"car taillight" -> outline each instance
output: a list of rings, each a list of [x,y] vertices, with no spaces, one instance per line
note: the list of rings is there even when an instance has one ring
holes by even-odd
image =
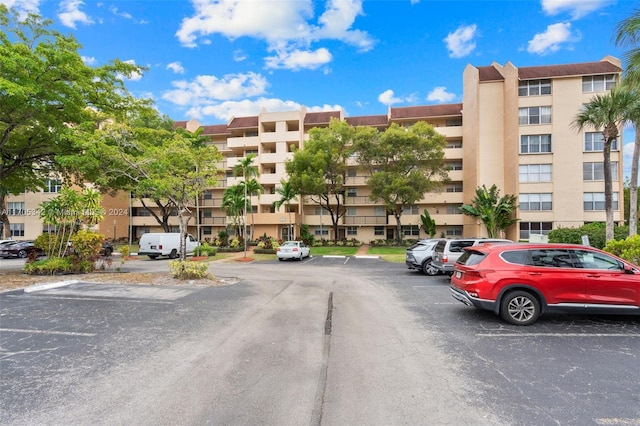
[[[448,263],[448,257],[447,255],[443,255],[442,258],[442,262],[444,263]]]
[[[464,272],[467,278],[472,279],[481,278],[485,278],[489,273],[496,272],[493,270],[469,270]]]
[[[279,246],[277,249],[278,252],[282,250],[281,249]]]
[[[163,245],[159,245],[159,250],[162,250],[163,249]]]
[[[298,250],[298,248],[296,247],[292,249],[292,251],[297,252]]]

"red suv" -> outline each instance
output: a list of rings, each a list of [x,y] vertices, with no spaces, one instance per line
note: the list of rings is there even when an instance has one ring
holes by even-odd
[[[452,296],[466,305],[493,311],[508,322],[517,325],[528,325],[534,323],[542,313],[585,313],[635,315],[640,314],[640,268],[606,252],[591,247],[579,245],[518,243],[506,245],[484,245],[469,247],[455,264],[450,287]]]

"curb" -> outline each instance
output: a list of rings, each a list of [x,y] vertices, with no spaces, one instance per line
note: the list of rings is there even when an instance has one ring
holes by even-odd
[[[67,286],[73,284],[79,283],[79,280],[68,280],[66,281],[54,282],[50,283],[40,284],[28,287],[24,289],[24,293],[31,293],[41,291]]]

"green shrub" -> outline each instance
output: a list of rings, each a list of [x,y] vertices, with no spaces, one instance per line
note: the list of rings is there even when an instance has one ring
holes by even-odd
[[[640,266],[640,235],[636,234],[623,240],[613,240],[608,242],[604,248],[604,250],[617,256],[633,264]]]
[[[100,256],[100,252],[104,239],[104,235],[85,230],[81,230],[71,237],[72,246],[74,255],[78,257],[81,260],[96,261]]]
[[[205,242],[201,245],[195,248],[194,251],[194,255],[199,256],[215,256],[217,252],[217,248],[209,245],[209,244]]]
[[[25,263],[23,270],[26,274],[44,274],[53,275],[57,273],[63,273],[72,271],[73,265],[70,258],[54,257]]]
[[[555,229],[549,232],[549,243],[559,243],[582,244],[582,236],[587,234],[591,246],[601,249],[606,245],[606,225],[601,222],[595,222],[576,228],[561,228]],[[616,240],[625,238],[628,233],[628,226],[614,226],[614,237]]]
[[[173,278],[186,279],[197,279],[209,277],[208,267],[208,263],[204,262],[183,261],[179,260],[169,261],[170,272]]]

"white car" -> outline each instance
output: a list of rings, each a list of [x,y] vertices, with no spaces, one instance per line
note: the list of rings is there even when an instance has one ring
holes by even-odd
[[[287,241],[280,245],[277,249],[276,255],[279,261],[286,259],[294,259],[301,260],[306,257],[310,257],[310,248],[304,243],[300,241]]]

